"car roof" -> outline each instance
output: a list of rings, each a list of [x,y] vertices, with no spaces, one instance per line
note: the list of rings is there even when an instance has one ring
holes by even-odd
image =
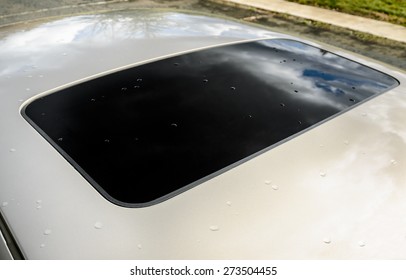
[[[0,40],[0,60],[5,67],[0,70],[0,126],[2,133],[0,140],[0,193],[1,213],[24,258],[33,259],[141,259],[270,258],[286,259],[309,258],[403,258],[406,247],[402,213],[406,211],[404,184],[406,180],[403,170],[405,166],[405,76],[403,72],[331,47],[222,18],[178,12],[140,10],[68,17],[39,23],[3,28]],[[401,84],[325,122],[197,185],[189,190],[162,202],[143,208],[121,207],[107,200],[39,133],[22,117],[21,110],[39,97],[120,70],[197,50],[265,39],[295,39],[339,54],[394,77]],[[153,178],[164,184],[166,178]]]

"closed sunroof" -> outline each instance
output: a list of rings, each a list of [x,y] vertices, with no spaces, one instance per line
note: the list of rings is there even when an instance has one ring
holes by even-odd
[[[158,202],[212,177],[257,153],[347,109],[364,100],[399,85],[395,79],[385,74],[331,53],[296,41],[281,39],[273,39],[218,47],[172,57],[113,73],[66,88],[35,100],[24,108],[23,115],[101,194],[114,203],[130,207],[145,206]]]

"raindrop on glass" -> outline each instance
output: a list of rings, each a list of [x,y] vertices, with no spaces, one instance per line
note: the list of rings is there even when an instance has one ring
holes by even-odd
[[[126,87],[122,87],[121,90],[122,91],[126,91],[128,89]]]
[[[355,100],[351,98],[348,100],[351,102],[355,102]]]
[[[282,107],[283,107],[287,106],[283,103],[280,103],[281,108]]]
[[[97,222],[94,224],[94,228],[97,229],[102,229],[103,225],[101,222]]]
[[[212,231],[219,231],[220,227],[219,229],[219,226],[215,225],[213,225],[208,228]]]
[[[142,82],[144,80],[142,78],[138,78],[136,81],[138,82]]]
[[[206,83],[208,82],[208,79],[203,79],[203,82]]]
[[[236,90],[236,87],[233,86],[229,88],[232,90]]]
[[[106,143],[110,143],[110,140],[109,139],[105,139],[104,142]]]
[[[53,232],[49,229],[46,229],[43,233],[45,235],[49,235]]]
[[[97,100],[93,98],[92,97],[91,101],[94,102]]]
[[[353,86],[352,89],[355,90],[357,88]]]
[[[295,93],[298,93],[298,90],[294,90]]]
[[[172,127],[176,128],[177,127],[179,126],[175,123],[172,123],[171,126]]]
[[[139,89],[141,87],[137,85],[133,87],[135,88],[133,89]]]

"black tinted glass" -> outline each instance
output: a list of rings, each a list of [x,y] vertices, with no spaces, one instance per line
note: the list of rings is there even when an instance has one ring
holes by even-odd
[[[141,206],[193,185],[244,159],[334,115],[374,95],[381,93],[398,84],[396,80],[385,74],[325,51],[296,41],[286,40],[264,40],[203,50],[158,61],[124,70],[75,85],[35,100],[25,108],[25,117],[106,197],[116,203],[128,206]]]

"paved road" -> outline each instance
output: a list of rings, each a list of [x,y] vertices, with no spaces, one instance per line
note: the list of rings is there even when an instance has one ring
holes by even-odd
[[[63,16],[81,13],[132,8],[170,8],[197,11],[236,18],[266,26],[278,32],[300,35],[377,59],[400,68],[406,69],[406,44],[382,38],[377,38],[361,33],[342,28],[316,22],[310,20],[284,14],[280,14],[262,10],[248,9],[216,3],[216,1],[198,0],[102,0],[97,0],[0,0],[0,26],[52,16]]]

